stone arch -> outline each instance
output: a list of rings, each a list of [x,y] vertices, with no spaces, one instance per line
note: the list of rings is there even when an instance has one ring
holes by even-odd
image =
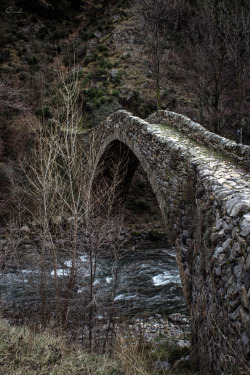
[[[191,314],[193,343],[201,369],[210,370],[211,374],[227,373],[232,363],[242,364],[250,355],[249,319],[250,305],[250,187],[249,163],[250,147],[238,145],[231,141],[207,131],[200,125],[195,123],[183,116],[166,111],[159,111],[149,119],[152,124],[133,116],[125,111],[118,111],[108,118],[100,127],[101,138],[98,142],[100,161],[107,149],[107,145],[122,144],[128,148],[132,160],[134,155],[146,173],[160,207],[164,223],[176,245],[177,259],[185,297],[190,307]],[[156,125],[162,122],[177,129],[175,134],[162,132],[160,126]],[[191,142],[191,151],[187,146],[190,135],[194,141]],[[220,151],[211,156],[213,148]],[[225,159],[225,156],[235,159]],[[235,179],[239,181],[237,186]]]
[[[108,160],[121,159],[125,160],[124,165],[128,166],[124,180],[124,184],[120,187],[122,192],[126,194],[137,166],[140,163],[145,173],[157,200],[162,216],[163,222],[166,228],[169,238],[173,245],[175,244],[178,251],[177,256],[177,260],[185,298],[190,307],[192,290],[189,278],[187,255],[192,255],[190,249],[194,244],[190,241],[191,246],[187,247],[186,240],[189,232],[190,239],[194,235],[194,231],[196,212],[194,201],[195,177],[195,173],[190,169],[190,165],[187,160],[178,147],[173,147],[168,154],[168,163],[164,168],[157,162],[157,156],[154,160],[148,158],[148,154],[138,147],[138,143],[129,137],[123,132],[112,132],[104,138],[102,143],[99,147],[97,165],[101,163],[105,164]],[[159,150],[156,150],[156,155],[159,155]],[[165,173],[163,178],[162,173],[163,168]]]

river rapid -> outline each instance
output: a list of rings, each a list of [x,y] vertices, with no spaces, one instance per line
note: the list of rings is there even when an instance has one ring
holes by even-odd
[[[124,251],[119,255],[119,259],[116,263],[113,257],[107,256],[95,257],[94,267],[93,292],[96,303],[102,306],[107,306],[111,303],[116,310],[128,317],[133,317],[137,316],[144,317],[156,314],[167,315],[173,313],[187,313],[187,310],[181,287],[181,283],[175,257],[175,248],[169,248],[148,246],[147,248],[141,247],[128,251]],[[28,267],[9,267],[1,274],[0,283],[0,294],[2,302],[9,305],[14,309],[25,307],[37,309],[40,303],[41,269],[39,265],[32,264]],[[90,259],[87,253],[79,252],[76,259],[76,265],[74,275],[74,298],[72,297],[72,304],[77,300],[85,300],[88,295],[91,276]],[[64,289],[71,271],[72,261],[64,256],[59,258],[56,273],[59,289]],[[52,262],[47,262],[43,275],[44,281],[48,290],[48,301],[52,301],[54,294],[55,270]]]

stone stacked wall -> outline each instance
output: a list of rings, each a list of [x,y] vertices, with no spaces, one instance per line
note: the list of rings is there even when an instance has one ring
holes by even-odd
[[[170,124],[177,128],[177,129],[190,137],[196,141],[209,146],[216,150],[221,152],[226,155],[235,159],[236,161],[240,162],[250,169],[250,146],[239,144],[235,142],[209,131],[201,125],[193,121],[184,115],[178,114],[174,112],[163,110],[159,110],[147,118],[147,121],[151,123],[165,123]]]
[[[213,369],[213,374],[238,374],[240,361],[249,360],[250,350],[250,260],[250,202],[244,194],[232,192],[218,184],[212,173],[197,165],[195,190],[197,209],[196,213],[197,221],[196,234],[190,241],[186,259],[191,275],[189,279],[192,291],[191,304],[191,315],[193,319],[193,345],[197,345],[200,363],[205,373],[207,369]]]
[[[125,111],[118,111],[101,124],[98,133],[103,135],[98,141],[99,157],[109,152],[109,146],[118,141],[127,146],[137,158],[145,171],[158,201],[169,237],[176,245],[178,263],[185,297],[190,308],[193,334],[193,347],[201,367],[206,374],[229,374],[248,359],[250,354],[250,320],[249,316],[250,282],[250,185],[249,174],[243,170],[239,189],[235,183],[231,186],[227,175],[238,171],[234,165],[226,168],[219,162],[210,164],[190,153],[186,145],[186,139],[177,143],[156,126],[138,118]],[[236,146],[235,160],[239,157],[241,162],[246,162],[249,149],[223,139],[222,149],[231,155]],[[163,120],[167,122],[167,115],[159,111],[150,118],[150,122]],[[177,120],[176,127],[185,134],[192,124],[184,129]],[[210,137],[219,142],[221,137],[209,133]],[[200,135],[191,135],[200,141]],[[170,115],[171,124],[176,116]]]

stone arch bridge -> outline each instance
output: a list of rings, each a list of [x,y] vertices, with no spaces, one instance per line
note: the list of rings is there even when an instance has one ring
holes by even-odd
[[[165,225],[170,237],[176,246],[176,255],[185,298],[190,308],[192,327],[192,343],[201,367],[206,374],[227,374],[243,362],[249,360],[250,350],[250,233],[250,147],[238,144],[208,131],[200,125],[181,115],[166,111],[158,111],[145,121],[125,111],[118,111],[112,115],[103,123],[99,125],[98,133],[102,135],[98,145],[100,160],[105,161],[117,154],[126,155],[128,168],[124,178],[123,188],[125,192],[128,187],[139,162],[146,173],[157,199]]]

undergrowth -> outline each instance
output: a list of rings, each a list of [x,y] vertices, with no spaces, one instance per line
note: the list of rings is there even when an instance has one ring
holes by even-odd
[[[67,345],[61,337],[56,337],[47,331],[43,333],[35,333],[30,329],[23,327],[15,327],[5,326],[0,323],[0,375],[43,375],[47,374],[54,375],[74,374],[83,375],[93,374],[100,375],[115,375],[122,374],[119,370],[116,362],[103,355],[91,355],[85,352],[76,346]]]
[[[179,358],[183,355],[183,350],[176,351],[176,345],[173,346],[175,353],[173,354],[170,344],[160,347],[145,343],[141,338],[136,339],[128,334],[123,333],[117,336],[115,340],[113,349],[110,356],[106,354],[91,354],[83,349],[79,344],[69,344],[60,336],[56,336],[49,329],[42,332],[34,332],[31,328],[23,327],[11,326],[0,320],[0,375],[67,375],[65,374],[77,375],[161,375],[169,373],[172,374],[192,374],[188,367],[173,366],[170,372],[156,369],[155,362],[175,356],[175,360]]]

